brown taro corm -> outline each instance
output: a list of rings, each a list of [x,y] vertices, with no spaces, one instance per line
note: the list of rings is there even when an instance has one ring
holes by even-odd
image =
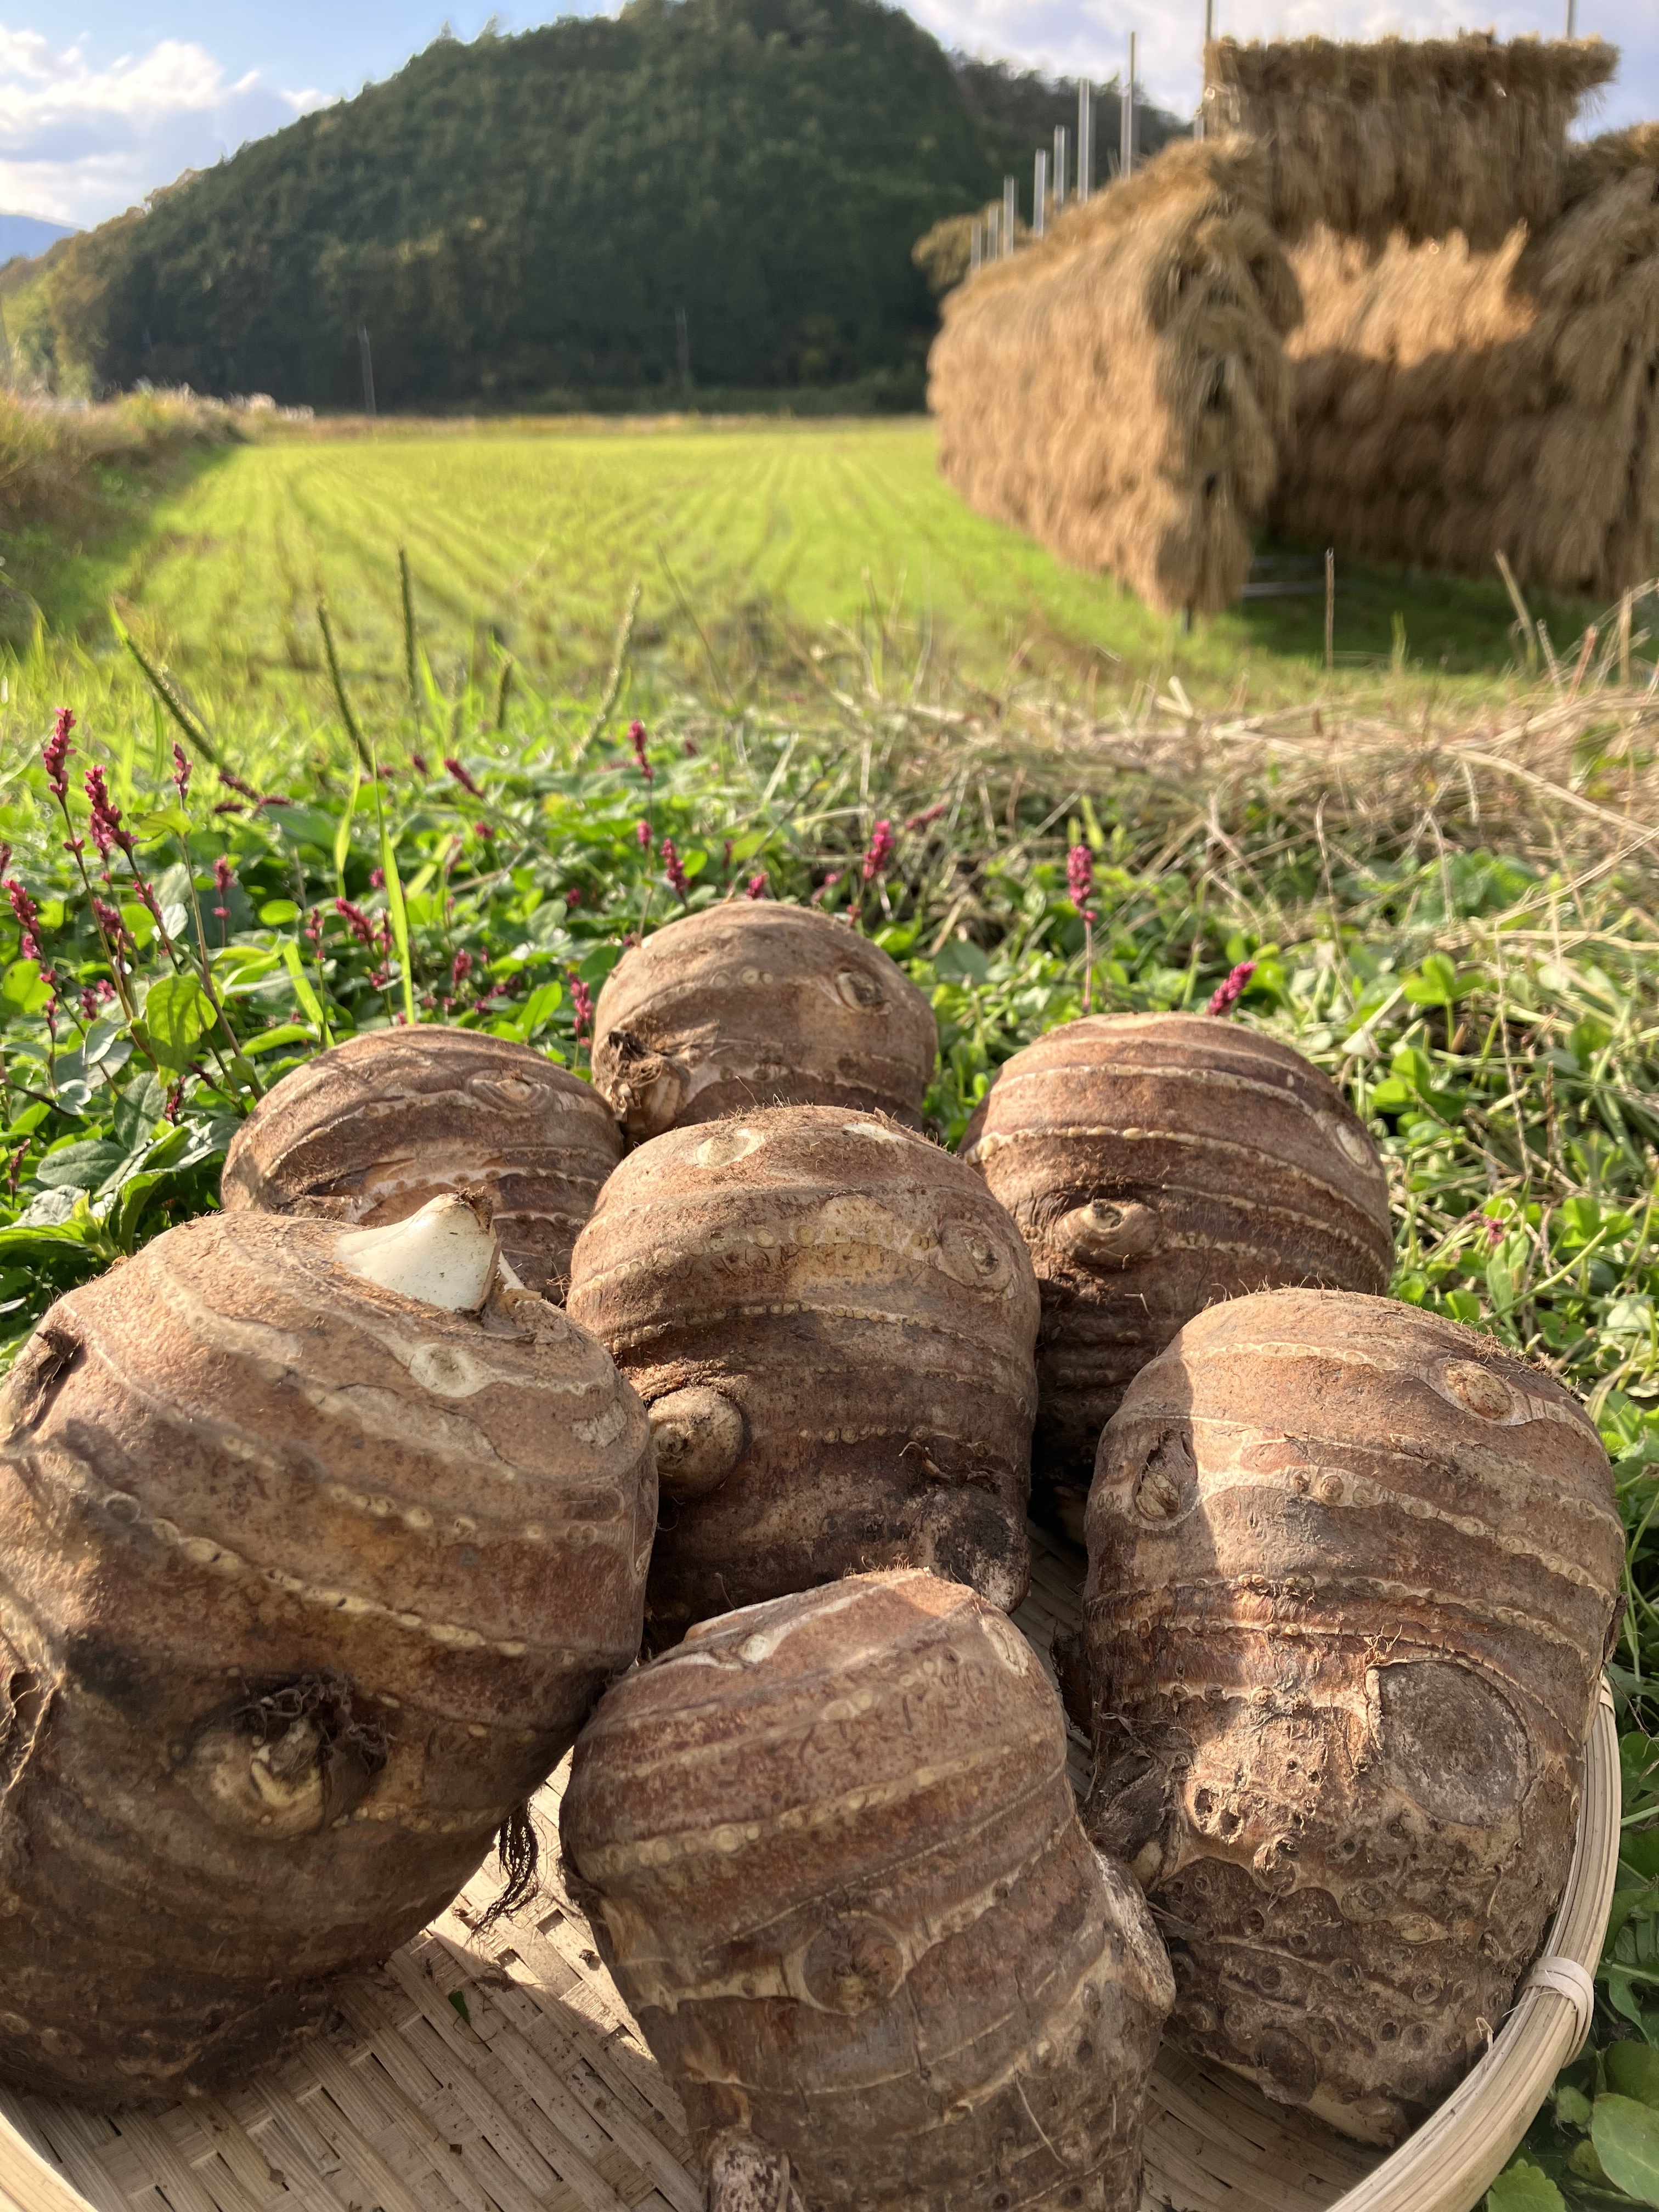
[[[780,1103],[817,1103],[884,1113],[917,1128],[937,1056],[937,1028],[931,1005],[889,956],[845,925],[810,909],[769,902],[732,902],[673,921],[626,953],[603,985],[595,1012],[593,1079],[635,1144],[677,1127]]]
[[[1625,1557],[1607,1460],[1591,1421],[1561,1385],[1493,1340],[1402,1304],[1347,1294],[1279,1290],[1215,1307],[1193,1321],[1131,1386],[1103,1437],[1089,1510],[1085,1634],[1094,1702],[1095,1781],[1084,1820],[1098,1844],[1131,1862],[1169,1942],[1179,1996],[1170,2032],[1180,2042],[1366,2142],[1392,2143],[1445,2097],[1502,2021],[1562,1891],[1573,1849],[1583,1762]]]
[[[1028,1240],[1042,1291],[1043,1316],[1037,1352],[1040,1398],[1033,1455],[1033,1511],[1079,1541],[1099,1435],[1133,1376],[1193,1315],[1216,1301],[1284,1285],[1380,1292],[1388,1287],[1392,1258],[1386,1177],[1374,1142],[1331,1081],[1291,1048],[1227,1020],[1183,1013],[1097,1015],[1060,1026],[1006,1062],[969,1126],[962,1146]]]
[[[406,1223],[367,1231],[255,1212],[211,1216],[176,1229],[50,1309],[0,1395],[0,2076],[105,2103],[207,2091],[273,2055],[327,2015],[331,1978],[381,1960],[446,1905],[497,1837],[523,1844],[523,1806],[638,1644],[656,1491],[645,1413],[602,1348],[554,1306],[497,1279],[495,1241],[471,1208],[451,1197]]]
[[[1034,1652],[1002,1614],[965,1588],[920,1572],[860,1575],[712,1620],[611,1690],[579,1740],[561,1817],[564,1856],[602,1955],[684,2104],[696,2155],[712,2172],[712,2212],[806,2206],[813,2212],[1135,2212],[1139,2188],[1144,2093],[1173,1991],[1167,1962],[1139,1891],[1086,1841],[1067,1781],[1065,1719]]]
[[[571,1249],[600,1186],[622,1154],[614,1119],[590,1085],[528,1047],[476,1031],[423,1024],[366,1032],[323,1053],[281,1079],[234,1135],[221,1181],[223,1206],[313,1213],[364,1225],[402,1219],[438,1194],[463,1192],[488,1198],[505,1260],[526,1286],[556,1299],[562,1296]]]
[[[651,1411],[663,1501],[647,1598],[648,1641],[659,1649],[698,1619],[867,1568],[932,1567],[1012,1610],[1027,1589],[1026,1504],[1036,1388],[1032,1356],[1038,1313],[1036,1286],[1019,1232],[972,1170],[920,1136],[870,1114],[798,1105],[671,1132],[631,1153],[608,1183],[574,1255],[569,1311],[607,1346]]]

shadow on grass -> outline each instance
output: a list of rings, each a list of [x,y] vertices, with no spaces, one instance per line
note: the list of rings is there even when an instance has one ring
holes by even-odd
[[[1339,668],[1401,659],[1423,671],[1440,670],[1451,675],[1498,676],[1514,672],[1521,664],[1515,608],[1496,569],[1490,581],[1437,574],[1425,570],[1350,561],[1339,555],[1336,561],[1334,645]],[[1311,583],[1311,590],[1246,600],[1235,614],[1255,649],[1280,659],[1297,659],[1323,665],[1325,613],[1322,550],[1273,538],[1261,546],[1260,564],[1277,580]],[[1528,610],[1545,628],[1557,656],[1576,653],[1583,631],[1606,611],[1589,599],[1528,592]]]
[[[0,641],[25,646],[33,630],[35,609],[49,634],[89,640],[107,627],[110,593],[131,577],[131,567],[155,537],[156,508],[161,501],[187,489],[240,449],[234,441],[212,445],[193,444],[165,453],[152,461],[98,465],[92,471],[85,497],[68,531],[50,517],[8,534],[5,545],[7,593],[0,611]]]

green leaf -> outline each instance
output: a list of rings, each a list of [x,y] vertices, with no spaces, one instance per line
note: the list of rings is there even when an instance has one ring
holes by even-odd
[[[1486,2198],[1487,2212],[1566,2212],[1565,2201],[1553,2182],[1534,2162],[1518,2157],[1493,2183]]]
[[[1640,2203],[1659,2207],[1659,2112],[1631,2097],[1611,2094],[1596,2099],[1591,2123],[1591,2138],[1597,2158],[1609,2178]]]
[[[299,919],[301,909],[294,902],[285,899],[274,899],[267,902],[258,908],[258,919],[263,925],[276,927],[291,923]]]
[[[330,1038],[324,1007],[307,975],[298,945],[291,939],[284,942],[282,949],[283,961],[295,988],[296,1000],[308,1020],[313,1024],[326,1043]]]
[[[9,1011],[23,1016],[42,1011],[52,996],[52,988],[41,979],[40,963],[31,960],[17,960],[9,964],[0,981],[0,1002]]]
[[[463,2021],[471,2025],[470,2012],[464,1992],[458,1990],[450,1992],[448,2001]]]
[[[339,896],[346,896],[344,868],[350,850],[352,826],[362,781],[362,764],[355,764],[349,793],[336,829],[333,842],[333,856]]]
[[[538,988],[528,998],[514,1026],[518,1036],[525,1039],[531,1037],[550,1018],[562,1003],[564,994],[562,985],[556,981],[550,981]]]
[[[243,1042],[241,1048],[243,1054],[251,1057],[266,1053],[291,1043],[313,1042],[311,1030],[296,1024],[289,1024],[281,1025]]]
[[[1610,2045],[1602,2056],[1609,2086],[1615,2093],[1659,2109],[1659,2052],[1644,2045],[1626,2039]]]
[[[198,1044],[214,1018],[212,1007],[195,975],[187,972],[164,977],[152,986],[145,1000],[142,1025],[151,1051],[158,1064],[179,1074],[189,1070]]]
[[[1407,978],[1402,986],[1404,996],[1413,1004],[1450,1006],[1458,994],[1458,981],[1453,963],[1445,955],[1435,953],[1426,956],[1416,975]]]
[[[1564,2124],[1582,2128],[1589,2126],[1592,2113],[1591,2101],[1583,2093],[1569,2083],[1562,2082],[1555,2090],[1555,2102],[1558,2117]]]

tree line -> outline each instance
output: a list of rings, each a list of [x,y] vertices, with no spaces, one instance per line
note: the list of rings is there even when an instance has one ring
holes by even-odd
[[[617,18],[569,19],[518,36],[442,37],[387,82],[294,124],[8,276],[14,345],[100,391],[149,381],[337,409],[361,403],[365,331],[380,407],[536,406],[570,396],[714,389],[864,385],[898,405],[917,400],[935,307],[910,248],[939,219],[987,202],[1014,172],[1029,212],[1031,152],[1075,112],[1073,85],[949,55],[908,16],[875,0],[631,0]],[[1139,141],[1150,150],[1180,126],[1152,109],[1138,116]],[[1102,95],[1097,143],[1116,143],[1115,93]]]

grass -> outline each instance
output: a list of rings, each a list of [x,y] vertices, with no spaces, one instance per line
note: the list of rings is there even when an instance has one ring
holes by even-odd
[[[126,579],[139,641],[169,659],[191,702],[165,702],[106,647],[43,640],[5,672],[0,715],[0,823],[58,997],[16,937],[0,943],[0,1332],[15,1347],[55,1292],[212,1201],[224,1144],[262,1088],[325,1043],[403,1010],[489,1027],[586,1067],[578,1009],[635,933],[680,910],[656,856],[672,834],[698,906],[764,873],[770,893],[852,912],[933,997],[944,1049],[928,1110],[951,1143],[1002,1059],[1081,1006],[1083,933],[1064,886],[1068,846],[1095,852],[1097,1005],[1197,1007],[1238,960],[1256,962],[1237,1018],[1284,1037],[1334,1074],[1378,1138],[1392,1178],[1399,1297],[1490,1329],[1577,1389],[1601,1425],[1630,1534],[1626,1612],[1614,1663],[1630,1824],[1592,2048],[1559,2082],[1492,2212],[1627,2203],[1597,2163],[1596,2102],[1659,2064],[1659,1251],[1652,1235],[1659,1152],[1659,702],[1638,628],[1625,683],[1617,625],[1528,677],[1513,661],[1507,600],[1452,602],[1445,620],[1489,637],[1491,670],[1443,672],[1390,651],[1326,683],[1315,655],[1264,652],[1261,624],[1304,619],[1285,606],[1182,643],[1160,629],[1139,676],[1088,683],[1067,609],[1143,617],[953,507],[913,426],[708,429],[473,431],[270,441],[217,458],[173,500]],[[173,952],[116,848],[105,896],[131,936],[118,985],[38,762],[50,704],[82,713],[75,768],[101,764]],[[331,605],[356,740],[321,657],[318,591]],[[645,588],[628,656],[609,687],[618,615],[636,574]],[[931,581],[932,623],[891,598],[904,559]],[[406,655],[394,546],[409,547],[419,630]],[[892,864],[867,885],[859,862],[883,819],[898,839]],[[648,708],[652,781],[640,777],[624,726]],[[1239,702],[1240,653],[1249,640],[1257,701]],[[172,782],[175,739],[193,763],[186,802]],[[79,775],[69,799],[76,835],[88,834]]]
[[[936,678],[952,672],[994,687],[1020,669],[1115,702],[1173,675],[1194,699],[1276,704],[1326,689],[1322,563],[1311,592],[1256,599],[1187,634],[1105,581],[1065,568],[1017,532],[970,514],[935,472],[932,425],[915,420],[788,423],[666,418],[654,422],[335,423],[278,433],[222,453],[154,506],[142,536],[89,547],[46,609],[60,632],[96,634],[102,596],[118,592],[195,686],[228,698],[265,688],[292,699],[319,671],[315,600],[330,599],[348,664],[361,684],[396,682],[402,612],[397,551],[407,548],[422,634],[436,660],[503,651],[541,685],[588,683],[605,665],[620,610],[635,578],[643,585],[636,664],[741,696],[775,675],[789,644],[837,624]],[[1500,580],[1455,583],[1343,564],[1339,572],[1334,639],[1342,683],[1366,684],[1379,669],[1411,666],[1448,696],[1468,702],[1514,672],[1513,611]],[[1595,612],[1570,602],[1538,608],[1563,650]]]

